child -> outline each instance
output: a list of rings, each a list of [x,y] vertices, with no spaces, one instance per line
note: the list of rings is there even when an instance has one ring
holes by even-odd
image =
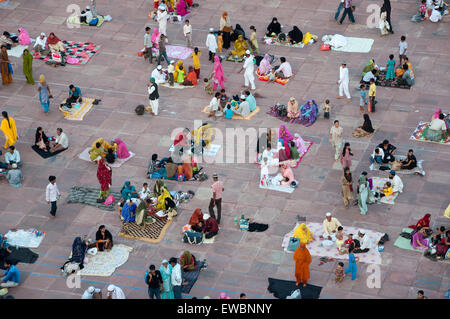
[[[360,109],[363,114],[365,111],[364,106],[368,104],[366,92],[366,86],[367,85],[364,84],[360,85]]]
[[[395,71],[395,63],[394,56],[392,53],[389,57],[389,60],[387,61],[387,65],[386,80],[393,80],[396,78]]]
[[[343,262],[339,262],[338,265],[335,270],[335,283],[339,283],[343,282],[345,275],[344,268],[344,264]]]
[[[329,99],[326,99],[324,104],[322,106],[324,113],[324,118],[328,119],[330,118],[330,114],[331,106],[328,104],[330,103]]]
[[[229,104],[227,104],[225,112],[225,115],[224,115],[226,119],[232,119],[233,115],[233,110],[232,112],[231,105]]]
[[[369,112],[375,112],[375,104],[376,90],[376,86],[375,81],[372,77],[370,80],[369,93],[369,97],[370,103],[368,109]]]
[[[375,192],[375,198],[379,199],[378,200],[379,203],[381,199],[381,198],[391,195],[393,192],[393,187],[392,187],[390,182],[386,182],[382,189],[379,190],[381,191]]]
[[[213,117],[214,120],[216,120],[216,113],[219,109],[220,99],[220,92],[216,92],[215,95],[210,102],[209,107],[209,113],[208,117]]]
[[[343,254],[341,249],[344,244],[345,240],[344,242],[343,227],[341,226],[339,226],[336,235],[336,244],[339,254]]]
[[[211,74],[209,78],[204,78],[205,90],[207,94],[212,95],[213,95],[213,89],[211,85],[211,80],[213,75]]]
[[[220,30],[218,33],[217,39],[218,43],[218,52],[221,53],[222,53],[223,41],[223,34]]]
[[[344,274],[352,273],[351,274],[351,279],[354,280],[356,279],[357,271],[357,264],[355,264],[359,261],[359,257],[355,257],[354,253],[353,255],[354,248],[352,247],[350,247],[348,251],[349,253],[349,265],[347,269],[346,268]]]
[[[272,69],[268,75],[268,82],[274,82],[276,79],[276,70],[277,69],[273,68]]]
[[[257,40],[256,32],[256,28],[252,25],[251,27],[250,25],[250,47],[254,53],[255,53],[258,55],[260,54],[259,49],[258,43]]]
[[[174,65],[175,61],[173,60],[171,60],[169,65],[168,68],[168,72],[169,82],[170,86],[174,86],[174,73],[175,69]]]
[[[200,71],[201,65],[199,59],[199,55],[200,57],[201,53],[197,47],[196,48],[195,46],[194,51],[191,56],[192,56],[193,62],[193,64],[194,70],[197,76],[197,79],[199,79],[200,75]]]
[[[402,60],[405,58],[407,50],[408,45],[407,44],[406,40],[406,36],[401,36],[401,40],[399,44],[399,59],[400,67],[402,64]]]
[[[184,81],[184,74],[185,72],[182,65],[180,65],[179,68],[177,80],[178,83],[182,84]]]
[[[300,155],[298,151],[297,147],[294,141],[290,141],[290,155],[292,159],[297,160],[299,159]]]
[[[187,42],[187,47],[191,48],[192,34],[192,27],[188,19],[185,20],[185,25],[183,27],[183,32]]]
[[[148,178],[151,178],[151,174],[158,170],[160,167],[161,169],[161,163],[158,159],[158,155],[157,154],[153,154],[148,166],[148,173],[147,171]]]
[[[354,244],[353,238],[353,234],[349,234],[346,241],[344,243],[344,247],[348,249],[349,248],[353,246]]]
[[[228,102],[228,98],[225,92],[225,89],[221,89],[220,94],[221,94],[220,99],[220,103],[223,109],[224,107],[225,109],[225,105],[226,106]]]

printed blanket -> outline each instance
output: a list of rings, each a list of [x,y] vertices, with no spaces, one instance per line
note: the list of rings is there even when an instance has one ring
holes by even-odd
[[[79,60],[78,65],[82,65],[87,64],[92,57],[97,53],[100,48],[100,45],[97,45],[91,42],[86,42],[62,41],[65,47],[66,51],[66,59],[71,58],[75,58]],[[33,58],[42,60],[46,62],[51,61],[51,53],[45,56],[42,55],[32,50]]]
[[[167,55],[170,58],[180,60],[184,60],[190,57],[193,52],[193,49],[187,47],[170,45],[166,45],[166,49]]]
[[[293,78],[295,74],[293,72],[293,74],[290,78],[284,79],[286,78],[281,78],[277,76],[274,82],[282,85],[286,85],[290,80],[291,79]],[[268,75],[264,75],[259,73],[259,67],[256,71],[257,77],[258,75],[258,80],[267,82],[269,81],[269,77]]]
[[[428,140],[423,137],[423,133],[424,129],[430,124],[427,122],[423,122],[421,121],[416,128],[412,134],[410,138],[410,140],[413,140],[425,142],[429,142],[439,144],[450,145],[450,134],[448,135],[446,140],[445,141],[441,140],[441,142],[436,142],[429,140]]]
[[[46,234],[45,232],[40,232],[35,229],[23,230],[25,229],[11,229],[5,236],[9,245],[13,246],[17,246],[27,248],[38,248],[43,240]]]
[[[64,118],[68,120],[81,121],[82,121],[87,113],[92,109],[94,100],[96,99],[90,98],[89,98],[83,97],[80,107],[76,108],[72,103],[72,108],[68,109],[67,107],[63,107],[59,106],[59,110],[64,114]],[[66,100],[65,98],[62,103],[63,105],[66,101]]]

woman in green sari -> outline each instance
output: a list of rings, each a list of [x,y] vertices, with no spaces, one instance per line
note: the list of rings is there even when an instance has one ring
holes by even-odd
[[[378,77],[378,68],[375,67],[375,63],[374,59],[371,59],[368,63],[364,68],[362,72],[362,76],[364,76],[367,72],[371,72],[375,75],[374,76]]]
[[[34,85],[35,83],[34,79],[33,78],[32,65],[33,57],[30,53],[28,49],[24,49],[22,57],[23,57],[23,72],[26,77],[27,83]]]
[[[368,210],[367,203],[371,203],[370,204],[375,202],[375,198],[373,193],[369,186],[369,183],[367,179],[367,174],[368,173],[364,172],[360,175],[359,180],[359,188],[358,201],[358,205],[360,209],[362,215],[366,215]]]
[[[160,272],[162,277],[164,290],[161,294],[161,299],[174,299],[173,289],[172,286],[171,279],[172,269],[172,265],[169,264],[167,260],[163,260],[161,265],[160,268]]]

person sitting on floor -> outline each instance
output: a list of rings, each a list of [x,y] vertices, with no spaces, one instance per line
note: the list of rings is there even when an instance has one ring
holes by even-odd
[[[398,176],[394,170],[391,170],[389,173],[389,178],[391,181],[391,182],[393,189],[393,193],[402,193],[403,191],[403,183],[399,176]]]
[[[100,142],[96,142],[94,146],[93,145],[89,151],[89,154],[91,161],[95,162],[99,160],[103,157],[106,156],[105,151],[105,150]]]
[[[242,58],[245,54],[245,53],[248,49],[248,45],[243,36],[241,35],[240,34],[234,44],[234,48],[231,52],[231,54],[235,57]]]
[[[35,138],[35,145],[39,147],[39,149],[44,150],[42,151],[48,152],[50,148],[48,138],[42,128],[43,127],[39,127],[36,129]]]
[[[318,115],[318,108],[317,104],[314,99],[309,99],[307,102],[300,107],[300,119],[307,120],[307,124],[304,125],[309,125],[313,124],[316,120]]]
[[[375,63],[374,59],[371,59],[368,64],[364,67],[361,75],[364,77],[365,76],[367,72],[371,72],[374,76],[378,76],[379,74],[379,69],[377,65]]]
[[[280,184],[283,186],[291,186],[295,181],[294,175],[292,170],[290,166],[283,164],[282,166],[281,164],[282,170],[282,175],[285,180]]]
[[[240,103],[234,107],[234,113],[239,115],[245,118],[249,116],[251,112],[249,103],[245,100],[245,95],[241,95],[240,98]]]
[[[125,181],[125,182],[121,190],[121,194],[124,200],[130,200],[134,198],[138,198],[138,194],[136,191],[135,186],[131,185],[130,181]]]
[[[366,136],[370,134],[374,133],[375,129],[373,128],[371,120],[368,114],[366,113],[363,115],[364,121],[363,125],[356,128],[353,133],[352,132],[353,137],[361,137]]]
[[[135,217],[137,205],[129,199],[124,203],[124,204],[121,211],[121,217],[124,223],[128,223],[135,222]]]
[[[197,208],[192,215],[190,219],[188,224],[190,225],[192,230],[198,232],[202,232],[202,231],[204,224],[203,213],[201,209],[199,208]]]
[[[165,166],[165,172],[166,172],[164,177],[168,179],[175,179],[175,174],[176,174],[178,169],[178,165],[174,163],[171,157],[170,156]]]
[[[404,57],[405,64],[409,65],[408,66],[408,69],[411,70],[411,76],[414,77],[414,73],[411,62],[409,61],[408,57]],[[401,66],[395,70],[396,75],[397,77],[401,77],[404,74],[405,70],[403,67],[404,66]]]
[[[379,147],[377,147],[372,154],[369,159],[369,162],[372,164],[376,163],[381,165],[383,164],[383,160],[384,154],[383,149]],[[373,166],[371,164],[371,170],[373,170]]]
[[[95,26],[98,24],[99,20],[98,16],[94,18],[93,14],[90,9],[90,6],[86,6],[85,11],[82,11],[81,14],[80,18],[80,22],[83,23],[83,22],[88,24],[91,26]]]
[[[208,214],[203,214],[203,218],[205,222],[202,232],[203,232],[206,239],[209,239],[217,235],[219,231],[219,227],[217,222],[215,218],[212,217]]]
[[[445,118],[444,114],[440,113],[438,118],[433,119],[430,123],[424,130],[422,135],[423,135],[425,139],[432,141],[437,142],[445,141],[447,138],[447,128],[446,124],[444,120]]]
[[[276,70],[276,76],[283,79],[287,79],[293,76],[293,74],[291,66],[289,62],[287,62],[285,57],[281,57],[280,59],[281,63],[275,70]]]
[[[384,140],[383,142],[378,145],[378,147],[382,149],[383,153],[383,163],[385,163],[394,162],[395,160],[394,154],[395,154],[397,148],[391,144],[390,144],[388,140]]]
[[[183,272],[192,271],[196,270],[195,269],[195,263],[196,261],[194,256],[188,251],[184,251],[182,255],[180,256],[179,263]]]
[[[116,156],[113,149],[111,148],[107,150],[107,155],[106,153],[105,159],[108,164],[113,164],[115,162]]]
[[[315,240],[313,234],[306,224],[302,223],[295,229],[293,234],[292,237],[300,239],[300,243],[308,244],[309,243]]]
[[[377,81],[377,77],[374,75],[372,71],[368,71],[368,73],[367,71],[363,77],[363,82],[367,83],[366,84],[370,83],[370,82],[372,78],[375,82]]]
[[[290,144],[290,152],[292,159],[297,160],[300,158],[300,155],[296,145],[294,141],[291,141]]]
[[[119,138],[115,138],[113,142],[116,144],[116,154],[118,159],[126,159],[130,157],[131,155],[128,150],[128,148],[124,141],[123,141]]]
[[[112,234],[108,231],[104,225],[101,225],[96,233],[96,240],[95,247],[99,250],[97,251],[111,250],[113,246],[113,239]]]
[[[293,26],[293,30],[289,31],[287,36],[290,43],[293,44],[297,44],[302,42],[303,38],[303,34],[300,29],[296,26]]]
[[[141,226],[141,229],[145,229],[145,224],[150,224],[156,221],[153,218],[149,216],[155,214],[155,209],[154,209],[152,200],[149,198],[145,198],[147,199],[142,200],[140,204],[137,207],[136,212],[136,216],[135,221],[137,225]]]
[[[139,198],[142,200],[146,200],[144,199],[149,198],[149,196],[151,193],[151,191],[149,187],[148,188],[148,183],[143,183],[143,186],[140,192],[139,193]]]
[[[159,166],[158,168],[160,161],[158,160],[158,156],[157,154],[153,154],[152,157],[149,162],[147,172],[148,178],[150,178],[152,173],[153,173],[159,169]]]
[[[47,39],[47,45],[49,50],[54,54],[58,54],[62,55],[60,60],[55,60],[55,58],[53,55],[50,61],[51,62],[55,62],[51,65],[56,66],[56,64],[66,65],[65,64],[65,52],[66,50],[64,45],[62,41],[52,32]]]
[[[361,241],[359,245],[358,246],[359,240],[357,242],[355,239],[355,243],[353,253],[367,253],[372,247],[372,241],[368,235],[366,232],[366,234],[360,231],[358,231],[358,237],[359,237]]]
[[[272,59],[270,55],[269,54],[265,54],[263,58],[260,62],[258,67],[259,73],[259,74],[263,75],[267,75],[272,69],[273,68],[271,64]]]
[[[14,43],[9,32],[5,31],[4,31],[2,36],[0,36],[0,47],[4,46],[9,50],[13,47],[17,45],[18,44]]]
[[[171,197],[167,197],[164,199],[165,203],[165,212],[167,215],[167,220],[169,221],[173,219],[173,217],[177,216],[177,208],[176,204],[172,198]]]
[[[185,86],[197,86],[198,82],[197,80],[197,76],[194,70],[193,66],[189,66],[189,71],[187,75],[182,84]]]
[[[404,64],[403,66],[404,72],[401,76],[400,80],[399,78],[398,80],[398,84],[401,85],[406,85],[410,86],[414,85],[415,81],[414,80],[414,76],[411,69],[410,70],[407,64]]]
[[[430,229],[431,217],[431,215],[429,214],[425,214],[416,224],[408,226],[408,228],[414,229],[414,230],[420,227],[424,229]]]
[[[294,97],[291,97],[288,103],[287,108],[287,117],[290,119],[295,119],[299,117],[300,116],[300,112],[299,105],[297,101]]]
[[[274,36],[278,36],[281,32],[281,25],[278,21],[276,17],[273,17],[272,22],[268,25],[266,35],[271,37]]]
[[[416,231],[412,237],[411,241],[411,245],[413,249],[418,250],[418,249],[423,250],[428,250],[429,247],[430,249],[430,240],[426,238],[426,229],[419,226],[420,227],[417,227]]]
[[[252,95],[250,91],[246,90],[244,93],[245,97],[246,95],[245,101],[248,102],[250,111],[251,112],[257,109],[256,101],[255,97]]]
[[[445,234],[445,238],[442,234],[441,242],[437,242],[435,250],[436,248],[437,259],[446,259],[444,258],[448,255],[448,251],[450,247],[450,230],[447,230]]]
[[[9,168],[12,168],[12,165],[16,163],[17,167],[21,167],[22,165],[21,159],[19,151],[14,147],[16,146],[11,145],[9,148],[8,152],[5,155],[5,161]]]
[[[55,141],[50,143],[51,146],[50,151],[52,153],[63,150],[67,149],[69,146],[69,140],[66,134],[67,133],[64,133],[62,128],[57,128],[56,132],[57,134]]]
[[[392,194],[393,194],[393,188],[391,182],[389,182],[389,181],[385,183],[382,188],[378,188],[378,191],[375,191],[375,198],[378,198],[376,199],[381,200],[381,198],[389,196]]]
[[[225,107],[224,117],[227,119],[232,119],[234,113],[231,107],[231,104],[227,104],[226,109]]]
[[[154,69],[151,74],[151,77],[155,79],[155,82],[157,85],[168,82],[167,81],[167,77],[165,73],[163,72],[162,67],[163,66],[159,65]],[[175,80],[176,82],[176,77]]]
[[[45,56],[49,53],[49,50],[47,48],[47,38],[45,33],[43,31],[36,39],[35,44],[34,42],[33,48],[35,52]]]
[[[323,227],[324,233],[320,237],[320,238],[324,238],[330,240],[335,240],[335,234],[337,231],[339,226],[342,226],[338,219],[334,217],[331,216],[333,215],[329,212],[326,213],[326,218],[323,222]]]
[[[220,98],[221,94],[220,92],[216,92],[214,97],[211,100],[209,104],[209,108],[208,109],[209,113],[208,117],[213,117],[213,120],[216,120],[216,114],[219,109],[220,107],[221,109],[220,102]]]
[[[405,169],[409,170],[413,169],[417,167],[417,160],[414,154],[413,155],[414,151],[411,149],[410,149],[406,158],[402,161],[401,162],[401,169]]]
[[[173,200],[172,196],[165,186],[162,190],[162,193],[158,196],[157,201],[156,210],[158,211],[167,209],[166,204],[166,198],[172,199]]]
[[[11,186],[18,188],[22,186],[23,176],[21,171],[17,166],[17,164],[13,163],[15,164],[12,164],[11,168],[8,172],[6,176],[6,178]]]
[[[0,288],[10,288],[17,287],[20,283],[20,273],[16,266],[12,265],[12,263],[8,261],[5,261],[4,266],[6,270],[4,274],[4,276],[0,277]]]
[[[67,104],[76,103],[81,103],[82,101],[82,93],[80,88],[75,86],[72,83],[69,87],[69,96],[66,101]]]

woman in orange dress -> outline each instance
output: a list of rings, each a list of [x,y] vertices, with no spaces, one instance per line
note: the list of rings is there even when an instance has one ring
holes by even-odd
[[[299,248],[295,252],[293,258],[295,262],[295,271],[296,283],[298,287],[302,283],[304,287],[307,285],[307,281],[310,277],[309,266],[312,260],[310,253],[306,247],[306,243],[301,243]]]

